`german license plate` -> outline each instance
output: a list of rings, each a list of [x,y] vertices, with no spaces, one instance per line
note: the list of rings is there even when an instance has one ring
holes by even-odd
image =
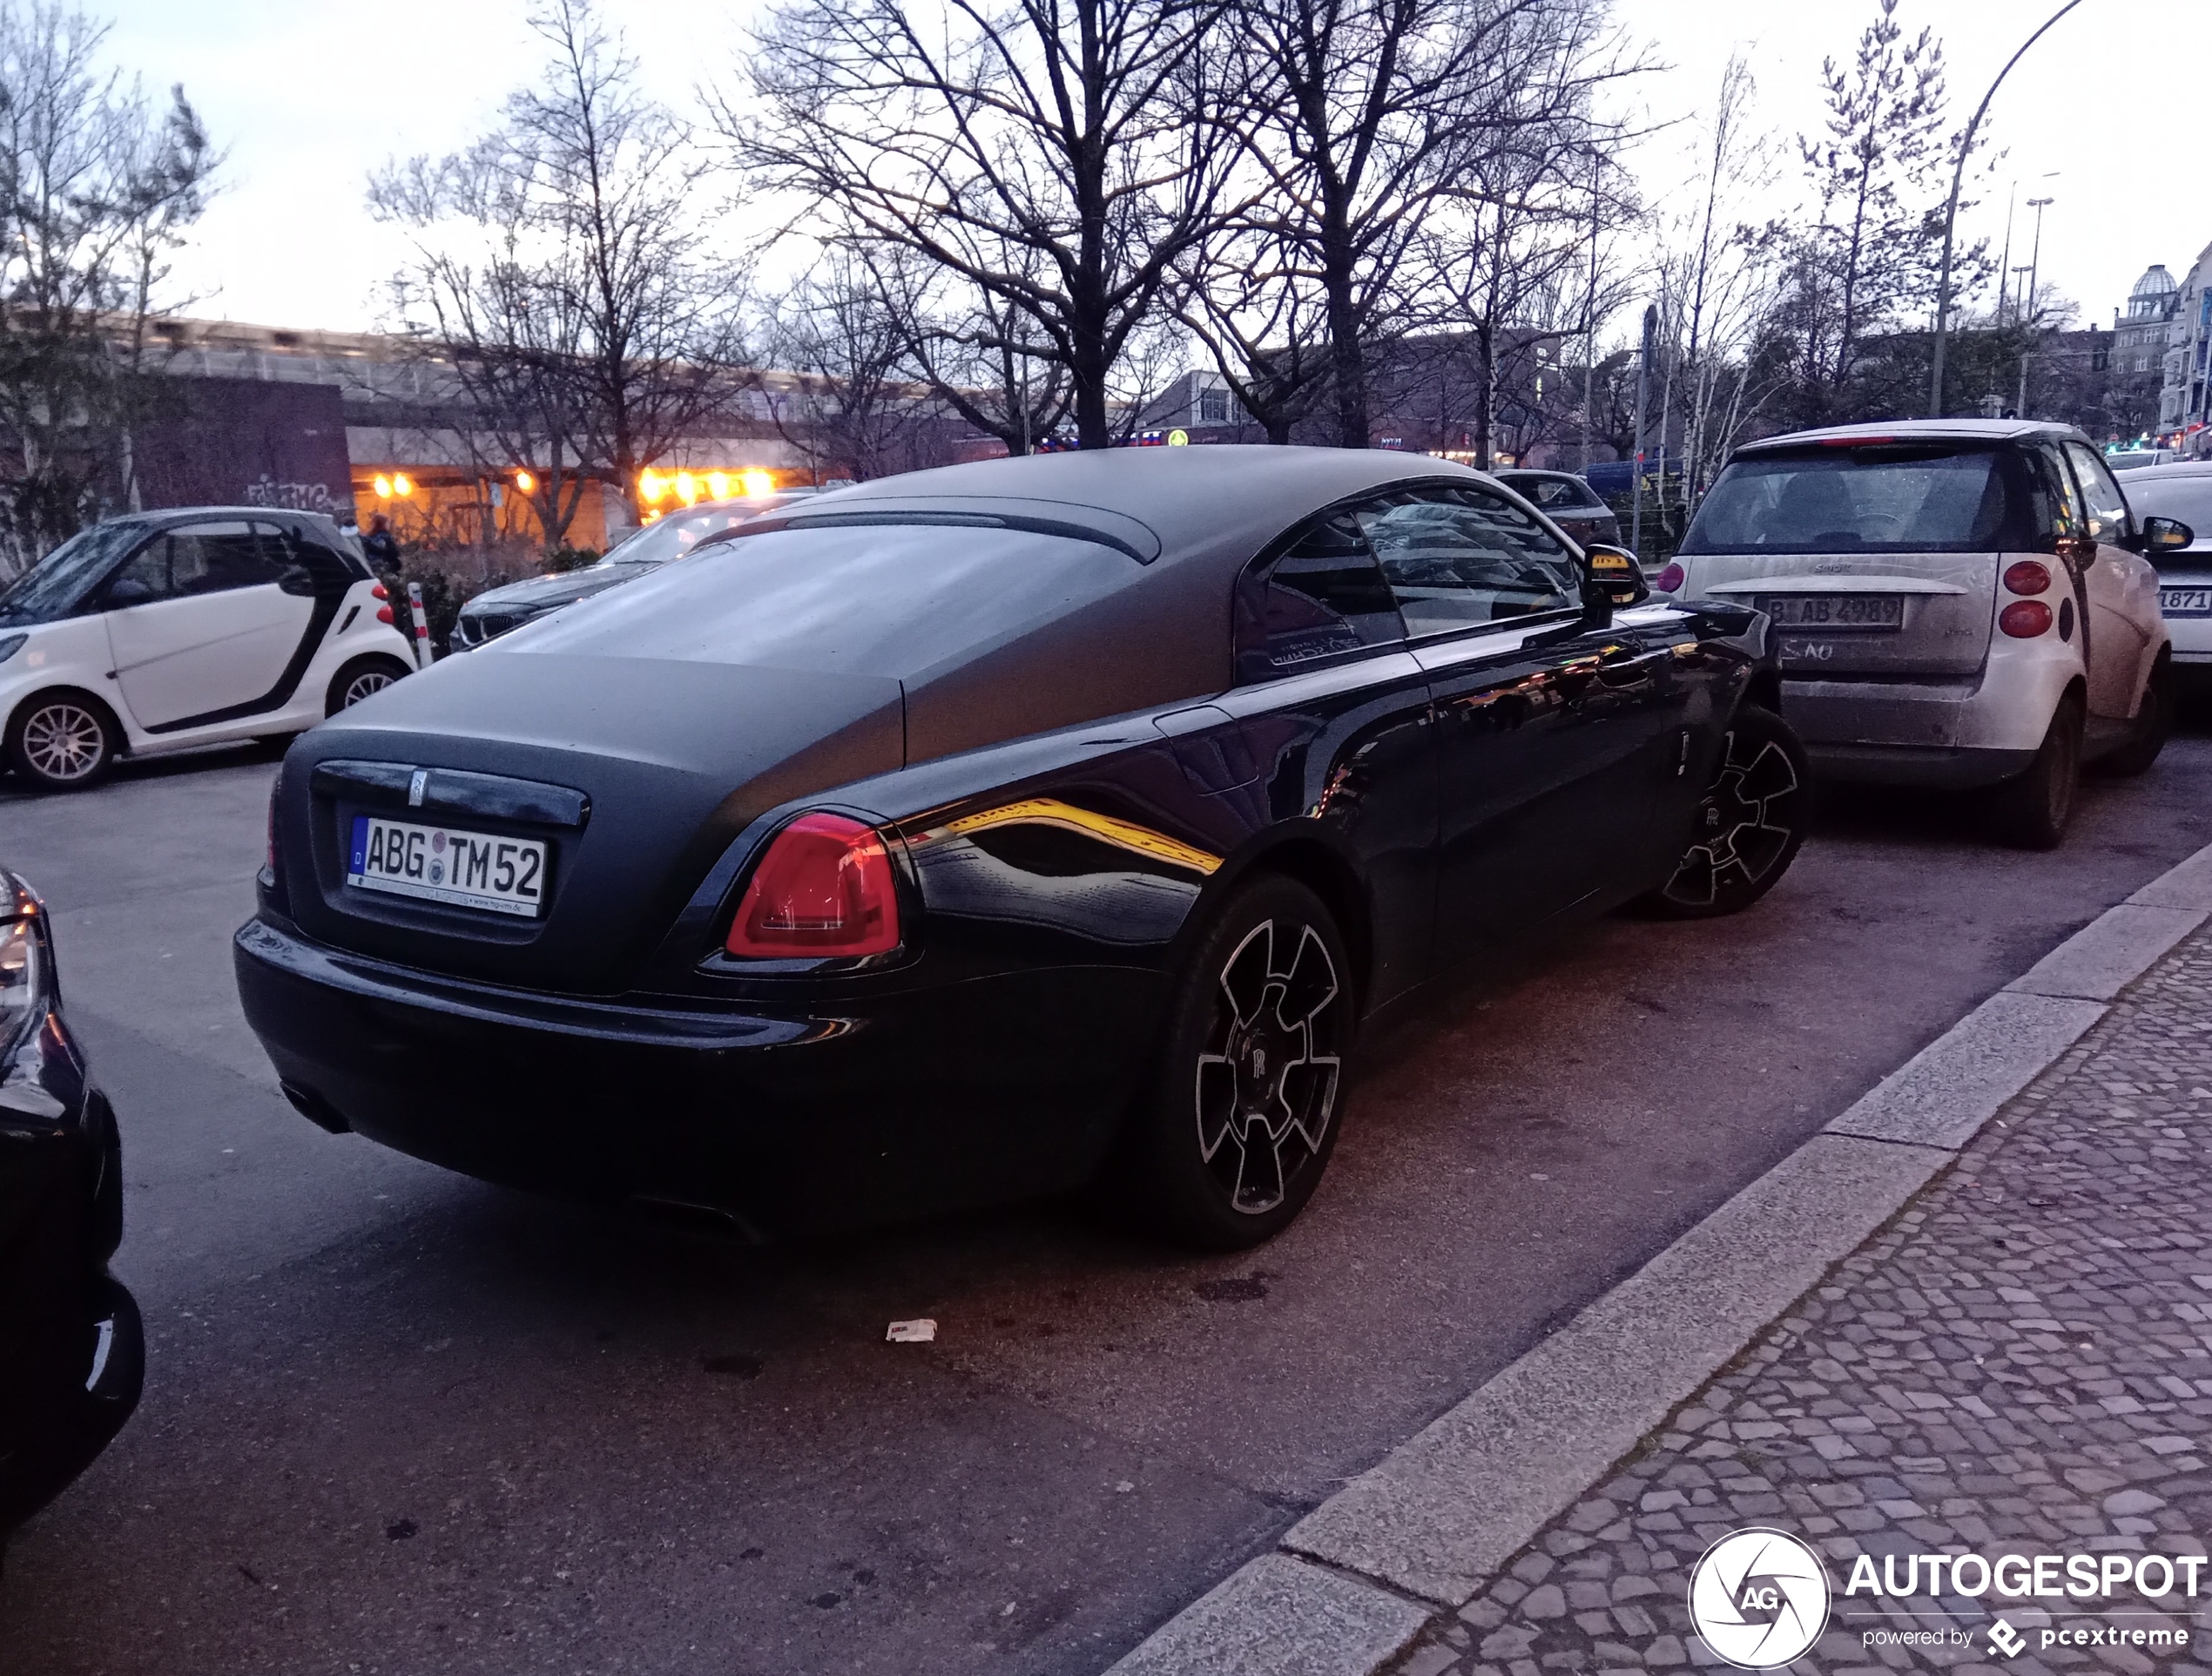
[[[2160,598],[2161,613],[2167,615],[2212,615],[2212,586],[2161,588]]]
[[[1790,629],[1896,630],[1902,627],[1903,598],[1899,595],[1845,593],[1842,594],[1773,594],[1761,598],[1760,605],[1777,627]]]
[[[539,916],[547,880],[547,847],[542,841],[478,834],[361,814],[354,819],[347,882],[359,888],[523,917]]]

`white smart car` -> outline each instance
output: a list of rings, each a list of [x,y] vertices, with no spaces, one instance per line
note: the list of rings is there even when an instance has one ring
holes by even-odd
[[[98,782],[119,754],[142,755],[217,742],[295,733],[413,671],[411,651],[379,582],[327,517],[262,509],[205,508],[132,515],[101,523],[69,539],[0,593],[0,744],[17,774],[45,789],[79,789]]]
[[[2185,548],[2193,532],[2170,519],[2137,520],[2099,452],[2079,430],[2050,422],[1945,420],[1861,425],[1779,436],[1738,449],[1703,502],[1676,558],[1653,583],[1658,593],[1737,600],[1769,615],[1784,676],[1782,707],[1822,771],[1834,779],[1986,788],[2000,835],[2026,847],[2050,848],[2063,836],[2081,764],[2097,759],[2121,774],[2146,770],[2162,747],[2172,713],[2172,655],[2154,565],[2145,556]]]

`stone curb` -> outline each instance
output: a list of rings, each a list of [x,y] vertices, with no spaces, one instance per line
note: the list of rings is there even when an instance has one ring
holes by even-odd
[[[1701,1385],[1946,1166],[1984,1124],[2105,1015],[2110,1001],[2212,914],[2212,846],[2207,846],[2084,928],[1876,1086],[1823,1131],[1561,1328],[1294,1525],[1278,1552],[1254,1560],[1165,1625],[1113,1667],[1109,1676],[1370,1676],[1399,1653],[1436,1608],[1457,1608]]]

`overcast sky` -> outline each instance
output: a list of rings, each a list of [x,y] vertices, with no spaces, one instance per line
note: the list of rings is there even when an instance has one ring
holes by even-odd
[[[358,330],[376,325],[377,288],[401,253],[362,207],[365,176],[388,155],[452,149],[485,125],[508,87],[530,70],[536,43],[522,24],[526,0],[382,0],[374,6],[306,0],[112,0],[114,59],[155,85],[181,81],[228,156],[222,191],[179,267],[179,283],[200,298],[191,312],[277,325]],[[2020,197],[2053,196],[2042,228],[2041,276],[2081,303],[2085,317],[2107,324],[2145,266],[2162,260],[2178,277],[2212,237],[2212,187],[2192,138],[2202,102],[2182,68],[2212,64],[2212,0],[2174,0],[2150,8],[2124,0],[2083,0],[2012,71],[1984,123],[1993,145],[2005,150],[1994,188],[1962,235],[2002,237],[2006,186],[2017,179]],[[1872,0],[1639,0],[1618,14],[1668,67],[1646,80],[1640,98],[1656,117],[1682,118],[1709,108],[1723,64],[1741,43],[1759,83],[1758,118],[1786,159],[1793,135],[1817,125],[1822,57],[1846,57],[1873,10]],[[624,26],[664,98],[687,103],[701,77],[735,80],[753,0],[675,6],[606,0],[606,15]],[[1905,0],[1899,13],[1911,30],[1931,24],[1946,46],[1954,121],[1963,121],[2004,61],[2060,0]],[[1674,142],[1649,145],[1639,164],[1648,193],[1661,200],[1683,186],[1683,166]],[[2015,231],[2016,261],[2033,228],[2024,210]]]

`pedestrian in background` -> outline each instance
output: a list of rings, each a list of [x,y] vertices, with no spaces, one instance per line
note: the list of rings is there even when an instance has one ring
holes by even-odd
[[[362,554],[372,566],[380,570],[396,570],[401,563],[398,542],[390,531],[388,517],[379,512],[372,517],[370,532],[361,539]]]

